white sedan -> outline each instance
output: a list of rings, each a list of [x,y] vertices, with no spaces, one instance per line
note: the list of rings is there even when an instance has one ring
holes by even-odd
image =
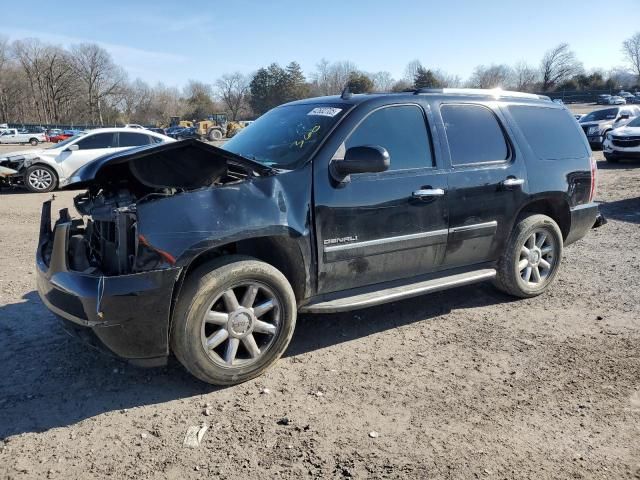
[[[19,172],[8,179],[10,184],[22,184],[29,190],[33,192],[47,192],[66,185],[69,181],[71,174],[84,165],[99,157],[131,148],[146,145],[158,144],[176,141],[170,137],[146,130],[126,128],[103,128],[80,133],[50,148],[15,152],[0,155],[0,165]]]
[[[603,152],[605,157],[608,162],[617,162],[622,159],[640,159],[640,116],[625,125],[610,131],[606,136],[603,146]]]

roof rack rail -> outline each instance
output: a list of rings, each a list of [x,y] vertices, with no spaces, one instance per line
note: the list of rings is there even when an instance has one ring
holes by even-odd
[[[458,88],[421,88],[419,89],[409,90],[416,94],[433,94],[456,95],[467,95],[490,96],[497,98],[505,97],[516,98],[525,98],[547,100],[551,101],[547,96],[521,92],[505,90],[499,88],[491,89]]]

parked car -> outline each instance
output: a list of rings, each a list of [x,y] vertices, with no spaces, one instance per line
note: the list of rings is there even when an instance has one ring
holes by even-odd
[[[147,130],[160,134],[165,135],[165,130],[161,128],[157,128],[153,127],[154,128],[147,128]]]
[[[172,126],[174,127],[170,127],[165,130],[165,134],[170,137],[175,138],[177,133],[185,129],[187,127],[176,126]]]
[[[622,159],[640,159],[640,116],[638,116],[624,126],[614,129],[607,134],[603,146],[605,159],[609,162],[617,162]]]
[[[58,134],[51,136],[49,136],[49,141],[53,143],[57,143],[61,142],[81,133],[81,131],[79,130],[65,130]]]
[[[623,98],[619,96],[613,96],[609,98],[609,105],[622,105],[626,104],[626,100]]]
[[[564,104],[563,100],[559,98],[556,98],[552,100],[553,102],[558,104],[560,105],[564,105]]]
[[[197,128],[193,127],[188,127],[178,131],[173,135],[177,140],[192,139],[201,139],[202,135],[199,133]]]
[[[597,169],[585,137],[567,109],[531,94],[455,89],[400,94],[348,95],[307,99],[276,107],[220,148],[194,140],[141,148],[100,158],[76,171],[69,187],[89,189],[75,198],[75,206],[86,221],[73,220],[65,209],[51,230],[51,201],[44,202],[37,260],[37,287],[43,301],[72,332],[137,364],[163,364],[171,351],[192,374],[209,383],[234,384],[258,376],[283,354],[294,332],[297,312],[338,312],[366,307],[490,279],[502,290],[517,297],[533,297],[547,290],[557,275],[564,246],[576,241],[601,222],[594,199]]]
[[[137,124],[127,124],[126,123],[125,128],[132,128],[141,129],[145,129],[145,127],[141,125]]]
[[[597,110],[590,113],[584,116],[580,119],[580,124],[592,148],[601,148],[606,134],[613,129],[625,125],[634,118],[640,115],[640,107],[632,106],[627,106],[623,107],[616,107]]]
[[[4,181],[13,185],[22,185],[32,192],[48,192],[69,183],[73,172],[82,166],[103,155],[118,152],[142,145],[151,145],[175,141],[168,137],[151,132],[140,132],[122,128],[108,128],[82,132],[49,148],[0,154],[0,165],[18,172]]]
[[[596,103],[600,105],[607,105],[609,104],[609,100],[611,97],[611,95],[609,94],[601,94],[597,96],[597,101]]]
[[[20,131],[17,129],[8,128],[0,133],[0,144],[30,144],[35,146],[42,142],[46,142],[47,139],[44,133],[32,133],[24,131]]]
[[[640,103],[640,100],[633,94],[629,92],[622,92],[618,95],[625,100],[626,104],[631,104]]]

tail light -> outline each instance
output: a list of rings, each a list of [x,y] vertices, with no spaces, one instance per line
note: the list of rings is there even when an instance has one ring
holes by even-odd
[[[591,184],[590,189],[589,202],[592,202],[595,196],[596,190],[597,165],[595,158],[592,155],[590,159],[591,163]]]

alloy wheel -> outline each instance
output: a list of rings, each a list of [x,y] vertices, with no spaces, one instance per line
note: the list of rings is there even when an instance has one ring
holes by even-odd
[[[547,280],[555,267],[557,262],[555,241],[549,233],[542,229],[535,231],[529,236],[521,247],[518,265],[518,271],[523,282],[534,288],[542,286]]]
[[[48,189],[52,185],[53,177],[50,172],[45,169],[37,168],[30,172],[27,180],[32,188],[40,191]]]
[[[281,305],[279,299],[270,288],[259,282],[245,282],[227,289],[213,301],[203,318],[201,334],[202,346],[212,360],[221,366],[229,368],[248,365],[257,362],[271,346],[279,333]]]

